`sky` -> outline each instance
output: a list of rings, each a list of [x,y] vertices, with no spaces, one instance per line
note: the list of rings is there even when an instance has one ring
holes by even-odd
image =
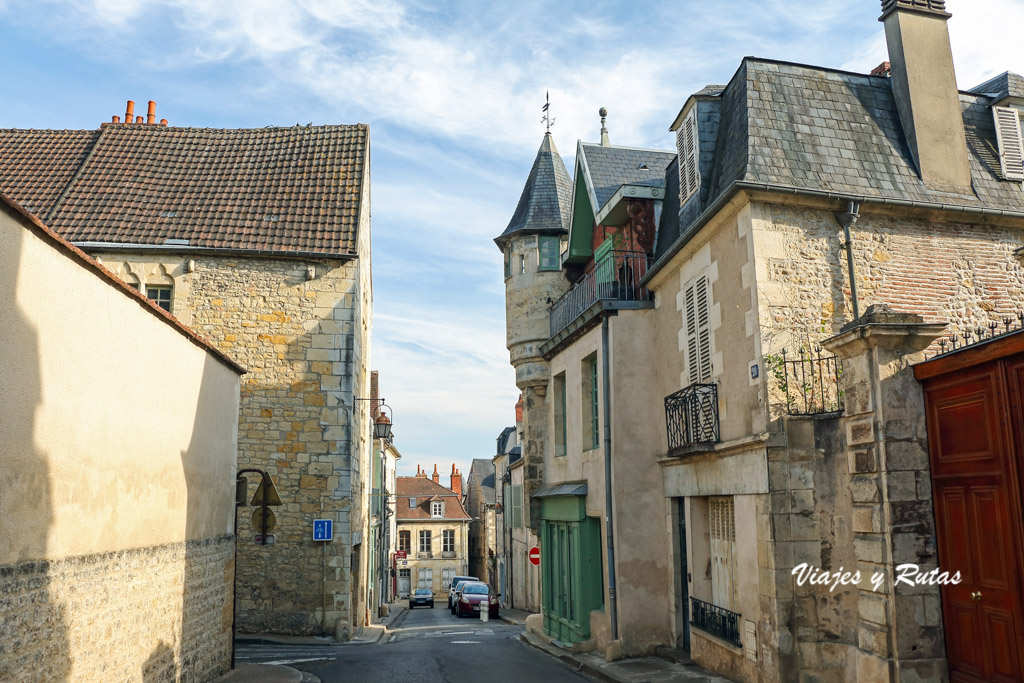
[[[374,309],[371,361],[392,414],[402,476],[436,464],[445,485],[453,463],[468,475],[472,458],[491,458],[499,431],[513,424],[517,391],[505,344],[504,288],[501,255],[493,241],[510,220],[543,135],[540,110],[549,91],[555,124],[551,132],[571,174],[576,140],[599,141],[599,107],[607,107],[611,144],[672,150],[675,143],[668,128],[689,94],[708,84],[726,84],[746,55],[866,72],[887,58],[878,2],[763,0],[491,3],[400,0],[0,0],[0,57],[5,85],[0,101],[0,128],[92,129],[125,110],[125,100],[157,101],[157,116],[176,126],[239,128],[302,124],[370,124]],[[1024,74],[1024,0],[946,0],[958,85],[966,90],[1007,69]]]

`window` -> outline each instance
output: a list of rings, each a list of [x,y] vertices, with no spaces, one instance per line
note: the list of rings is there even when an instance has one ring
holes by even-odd
[[[407,553],[411,552],[411,532],[407,530],[399,531],[398,546],[398,550],[403,551]]]
[[[440,518],[444,516],[444,503],[441,501],[433,501],[431,507],[431,516],[436,518]]]
[[[414,508],[416,507],[417,499],[414,497],[410,497],[409,500],[409,508]]]
[[[690,109],[680,128],[676,130],[681,207],[700,187],[699,161],[699,143],[697,121],[697,105]]]
[[[170,286],[146,286],[146,296],[159,306],[165,310],[171,313],[172,294],[173,288]]]
[[[566,398],[566,378],[564,372],[555,376],[554,381],[554,415],[555,441],[555,456],[566,456],[567,448]]]
[[[526,255],[520,255],[519,262],[519,274],[526,274]]]
[[[511,527],[516,528],[523,528],[523,515],[522,484],[512,484],[510,488],[512,512],[512,518]]]
[[[597,356],[595,352],[583,360],[581,368],[582,372],[581,394],[582,402],[583,434],[582,432],[583,450],[590,450],[599,447],[598,386],[597,363]]]
[[[712,572],[711,580],[712,596],[712,604],[733,611],[734,548],[735,542],[734,504],[733,497],[715,497],[708,500],[710,543],[710,552]]]
[[[1020,115],[1017,109],[1010,107],[993,107],[993,111],[1002,177],[1007,180],[1024,180],[1024,141],[1022,137],[1020,123]]]
[[[455,552],[455,535],[454,530],[443,530],[442,535],[443,533],[442,539],[443,543],[442,552]]]
[[[507,279],[511,276],[512,262],[512,255],[511,246],[510,244],[505,247],[504,273],[504,277]]]
[[[539,270],[559,270],[560,237],[555,236],[539,236],[538,255]]]
[[[428,530],[421,530],[419,533],[419,548],[418,552],[421,554],[429,554],[431,551],[431,532]]]
[[[685,326],[687,341],[686,347],[689,384],[708,383],[712,380],[712,365],[710,343],[710,297],[706,275],[701,275],[693,280],[684,290],[685,310]]]
[[[418,588],[432,589],[432,568],[418,568]]]
[[[447,567],[442,569],[442,590],[449,590],[451,585],[452,580],[456,575],[456,568]]]

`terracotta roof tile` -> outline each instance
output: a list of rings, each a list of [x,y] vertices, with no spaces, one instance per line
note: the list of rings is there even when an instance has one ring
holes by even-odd
[[[429,477],[396,477],[397,504],[396,517],[397,521],[432,520],[429,505],[432,500],[441,499],[445,504],[445,514],[443,519],[450,520],[471,520],[470,516],[466,511],[458,495],[452,490],[434,482]],[[415,507],[409,508],[408,498],[415,498]]]
[[[247,129],[230,130],[106,124],[99,131],[0,130],[0,189],[40,216],[60,234],[72,242],[111,242],[158,245],[169,239],[189,240],[189,246],[354,255],[364,176],[368,158],[368,127],[364,125]]]

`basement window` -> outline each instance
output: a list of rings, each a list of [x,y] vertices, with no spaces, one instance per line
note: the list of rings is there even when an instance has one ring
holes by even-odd
[[[1019,111],[1012,107],[1001,107],[995,106],[993,110],[1000,163],[1002,177],[1006,180],[1024,181],[1024,142],[1021,131]]]

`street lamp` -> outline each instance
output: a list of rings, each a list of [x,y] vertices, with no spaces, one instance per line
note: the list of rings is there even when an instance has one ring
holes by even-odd
[[[374,437],[383,440],[391,439],[392,427],[391,422],[387,415],[382,411],[374,421]]]

